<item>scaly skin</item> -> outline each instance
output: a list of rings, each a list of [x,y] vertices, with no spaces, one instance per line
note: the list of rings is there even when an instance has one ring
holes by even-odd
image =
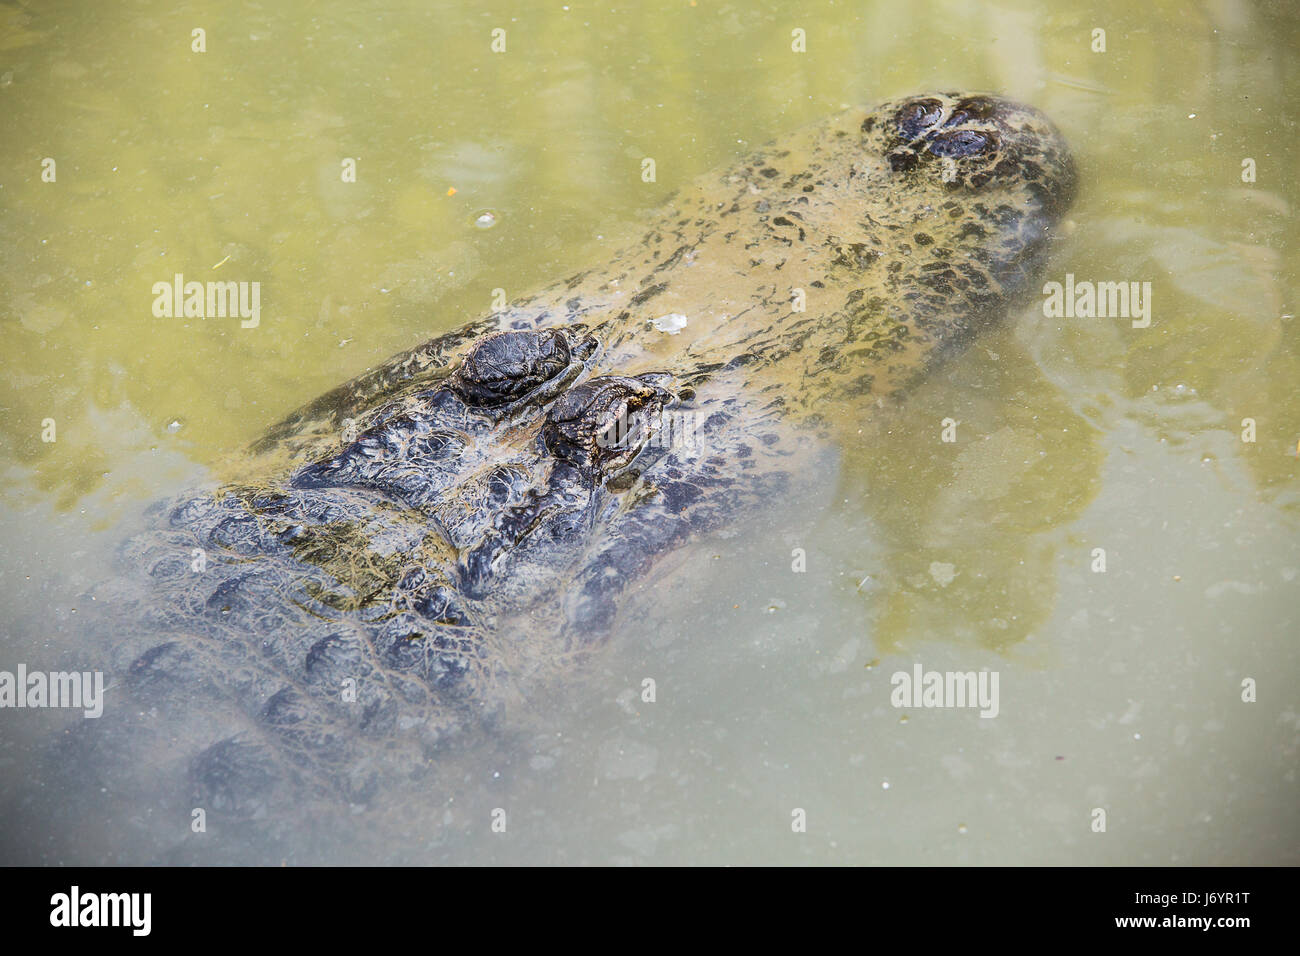
[[[385,768],[416,772],[431,764],[449,731],[500,712],[542,678],[560,673],[617,629],[620,598],[667,554],[798,489],[828,450],[827,419],[893,398],[1000,316],[1033,284],[1076,182],[1062,138],[1040,113],[995,96],[932,93],[844,114],[789,136],[682,191],[655,217],[641,241],[608,261],[389,361],[294,413],[255,445],[227,485],[162,507],[157,531],[132,544],[154,588],[124,643],[125,683],[141,700],[221,700],[220,718],[186,724],[198,805],[238,814],[262,814],[284,788],[308,782],[312,792],[366,802]],[[662,443],[663,416],[698,424],[694,443]],[[673,312],[687,317],[679,334],[666,334],[649,321]],[[195,548],[204,554],[204,571],[191,570]]]

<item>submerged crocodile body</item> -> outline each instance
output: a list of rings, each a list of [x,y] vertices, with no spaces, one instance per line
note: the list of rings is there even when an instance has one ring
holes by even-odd
[[[453,729],[490,717],[617,629],[621,599],[667,554],[797,489],[826,443],[823,412],[827,407],[864,409],[895,396],[1000,316],[1035,282],[1053,232],[1074,195],[1075,173],[1063,139],[1039,112],[995,96],[937,92],[847,113],[791,136],[674,196],[637,244],[609,261],[400,356],[315,401],[269,431],[226,485],[158,508],[158,530],[132,542],[150,585],[120,651],[124,688],[144,703],[224,700],[222,715],[190,713],[184,734],[202,741],[187,757],[198,805],[235,814],[261,814],[285,779],[307,780],[354,803],[367,802],[383,767],[418,773]]]

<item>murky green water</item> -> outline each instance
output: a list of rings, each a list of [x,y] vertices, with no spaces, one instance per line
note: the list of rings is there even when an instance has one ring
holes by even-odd
[[[75,619],[83,585],[107,574],[120,522],[146,502],[194,481],[289,410],[390,355],[485,312],[497,287],[511,297],[590,263],[678,185],[759,143],[847,106],[938,87],[999,90],[1045,109],[1075,145],[1085,187],[1047,279],[1151,283],[1150,327],[1119,318],[1046,318],[1038,303],[989,336],[886,420],[855,422],[849,409],[828,409],[845,438],[821,502],[776,502],[761,528],[743,527],[645,596],[625,635],[561,701],[539,704],[538,730],[497,749],[468,790],[512,809],[508,834],[491,833],[486,808],[446,807],[447,794],[400,794],[412,830],[404,844],[363,843],[364,859],[406,859],[447,815],[461,836],[430,858],[538,862],[1298,862],[1296,755],[1300,744],[1299,549],[1300,350],[1295,315],[1297,24],[1286,3],[1044,5],[1024,3],[518,5],[494,8],[406,2],[272,5],[0,3],[0,280],[4,655],[30,661],[70,650],[96,660]],[[924,669],[1000,671],[1000,715],[890,707],[890,674]],[[261,282],[260,322],[155,316],[153,285],[187,279]],[[4,712],[0,737],[33,737],[36,717]],[[642,183],[640,160],[655,156],[658,182]],[[793,808],[807,811],[807,833],[791,833]],[[646,676],[658,683],[656,703],[639,698]],[[494,28],[506,30],[505,53],[490,51]],[[806,31],[806,53],[791,51],[793,29]],[[804,549],[807,572],[791,572],[792,551]],[[1257,680],[1257,701],[1242,702],[1244,679]],[[955,443],[939,439],[946,418],[957,421]]]

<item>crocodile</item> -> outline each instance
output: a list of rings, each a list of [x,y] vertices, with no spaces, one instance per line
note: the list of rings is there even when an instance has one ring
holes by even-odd
[[[130,610],[114,660],[123,692],[186,726],[152,730],[161,755],[170,736],[199,739],[198,753],[183,751],[195,804],[235,818],[258,818],[294,792],[365,805],[393,769],[409,777],[437,766],[439,751],[468,726],[492,726],[543,682],[577,665],[619,631],[621,607],[670,555],[798,493],[834,441],[833,418],[895,401],[1031,291],[1076,189],[1076,169],[1062,135],[1038,110],[990,93],[934,92],[851,110],[787,136],[672,195],[636,242],[607,260],[401,354],[308,404],[271,428],[235,462],[220,483],[156,505],[151,528],[126,546],[142,581],[112,583],[100,601]]]

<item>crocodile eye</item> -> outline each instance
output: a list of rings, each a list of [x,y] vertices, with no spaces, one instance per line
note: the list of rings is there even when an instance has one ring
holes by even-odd
[[[904,139],[914,140],[939,120],[942,114],[942,104],[936,99],[923,99],[906,103],[896,114],[895,121],[898,132]]]
[[[971,130],[955,130],[938,134],[931,139],[928,148],[933,155],[948,158],[959,158],[973,155],[995,147],[998,141],[994,134]]]
[[[450,386],[468,405],[489,408],[501,406],[524,397],[560,375],[570,366],[571,354],[568,339],[558,330],[520,330],[502,332],[486,336],[467,354],[461,366],[451,377]]]
[[[618,376],[599,376],[571,389],[550,410],[541,434],[546,448],[556,456],[604,478],[612,477],[632,461],[658,429],[660,412],[672,396],[664,389],[640,379]]]

